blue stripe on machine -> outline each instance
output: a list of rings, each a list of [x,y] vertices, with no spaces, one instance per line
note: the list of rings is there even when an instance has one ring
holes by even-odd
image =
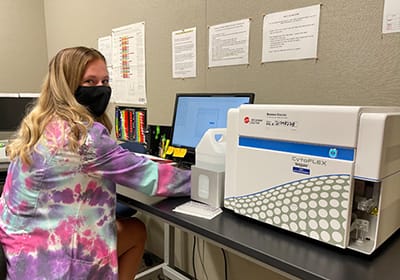
[[[315,156],[323,157],[342,160],[353,161],[354,159],[354,149],[350,148],[337,147],[331,146],[326,146],[311,144],[299,143],[282,141],[267,139],[263,139],[250,137],[240,136],[239,139],[239,146],[246,147],[250,147],[276,151],[294,153]]]

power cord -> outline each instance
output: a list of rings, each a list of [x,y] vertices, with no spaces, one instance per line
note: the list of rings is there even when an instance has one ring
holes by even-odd
[[[195,252],[196,242],[196,238],[197,237],[193,236],[193,242],[192,257],[192,263],[194,276],[194,280],[197,280],[197,277],[195,263]]]
[[[194,278],[194,280],[197,280],[197,275],[195,263],[195,255],[197,239],[196,236],[193,236],[193,240],[192,257],[192,263]],[[227,261],[227,257],[224,249],[222,247],[221,249],[224,260],[224,279],[227,280],[228,280]],[[200,254],[199,252],[200,261],[202,265],[203,270],[207,279],[208,279],[208,275],[207,275],[206,271],[202,258],[201,259]]]
[[[222,247],[221,250],[223,254],[224,262],[224,272],[225,280],[228,280],[227,265],[227,259],[225,251]]]
[[[201,265],[202,265],[202,267],[206,280],[208,280],[208,277],[207,272],[205,268],[204,260],[205,248],[204,249],[205,245],[204,246],[205,242],[205,241],[203,239],[202,246],[203,256],[201,255],[200,250],[200,243],[198,244],[197,249]]]

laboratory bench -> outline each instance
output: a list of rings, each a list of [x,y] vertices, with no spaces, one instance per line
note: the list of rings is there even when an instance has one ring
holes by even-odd
[[[166,229],[172,233],[177,228],[210,241],[221,247],[252,260],[257,263],[278,271],[285,275],[289,275],[294,278],[309,279],[371,280],[376,279],[400,279],[400,230],[396,233],[371,255],[365,255],[349,249],[343,249],[330,245],[287,231],[257,221],[237,214],[230,210],[224,209],[223,213],[211,220],[208,220],[174,212],[175,207],[190,200],[190,197],[174,198],[167,198],[151,204],[137,200],[125,194],[117,193],[118,200],[133,208],[160,219],[167,225]],[[166,257],[168,266],[173,268],[173,258],[174,248],[173,239],[167,235],[164,246],[168,250]],[[189,279],[179,276],[174,279]]]

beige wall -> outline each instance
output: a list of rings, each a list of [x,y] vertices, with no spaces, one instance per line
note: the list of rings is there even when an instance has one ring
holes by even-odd
[[[0,93],[15,92],[40,92],[41,83],[47,69],[47,47],[45,31],[45,24],[43,4],[43,0],[0,0],[0,36],[1,40],[0,47]]]
[[[319,35],[318,60],[291,61],[261,64],[262,14],[315,4],[312,0],[295,1],[265,0],[242,1],[238,0],[98,0],[29,0],[1,0],[0,5],[0,35],[3,39],[0,48],[0,92],[38,91],[46,69],[48,60],[61,48],[77,45],[97,46],[97,38],[111,34],[112,28],[141,21],[146,21],[146,54],[149,124],[170,125],[172,120],[173,99],[176,92],[227,91],[256,91],[256,103],[336,104],[379,105],[400,105],[399,93],[400,83],[398,76],[400,68],[400,33],[381,35],[381,29],[384,0],[370,1],[365,5],[364,1],[327,0],[322,3]],[[250,65],[222,67],[207,69],[207,26],[248,17],[252,19],[250,33]],[[183,80],[171,78],[171,32],[175,30],[197,26],[197,78]]]
[[[279,0],[254,0],[250,1],[234,0],[94,0],[80,1],[44,0],[46,19],[49,56],[54,55],[58,49],[68,46],[82,44],[95,47],[99,36],[110,35],[112,28],[141,21],[146,22],[146,63],[149,124],[171,125],[172,120],[173,102],[176,92],[192,92],[211,91],[215,92],[238,91],[256,91],[256,103],[332,104],[367,105],[400,105],[400,79],[398,78],[400,70],[400,33],[382,35],[381,31],[384,0],[370,1],[366,4],[364,0],[327,0],[322,2],[319,35],[318,60],[291,61],[261,64],[262,28],[263,14],[316,4],[314,0],[285,1]],[[250,38],[250,65],[207,68],[208,26],[231,21],[251,17]],[[193,79],[172,79],[171,62],[171,32],[181,28],[197,27],[197,77]]]
[[[68,1],[58,0],[44,0],[47,26],[47,32],[49,56],[53,56],[59,49],[75,45],[85,45],[97,48],[97,41],[99,37],[110,35],[113,28],[143,21],[145,22],[146,68],[146,83],[150,124],[159,124],[170,125],[172,121],[173,97],[177,91],[192,91],[205,89],[205,68],[199,68],[199,73],[197,79],[188,79],[183,82],[171,80],[171,32],[179,29],[197,26],[198,38],[206,38],[206,0],[153,0],[149,1],[139,0],[92,0],[88,1],[72,0]],[[204,52],[199,52],[197,59],[203,61],[207,58]],[[198,40],[198,48],[204,49],[206,44],[204,40]]]

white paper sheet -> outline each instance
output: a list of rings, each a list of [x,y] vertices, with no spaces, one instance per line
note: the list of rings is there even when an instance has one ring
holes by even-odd
[[[385,0],[384,5],[383,21],[382,28],[382,33],[389,33],[400,32],[400,1],[398,0]]]
[[[113,98],[116,102],[135,104],[146,104],[147,102],[146,94],[145,75],[146,71],[145,66],[145,25],[144,21],[139,23],[133,24],[113,29],[112,32],[112,76]]]
[[[262,62],[267,62],[293,60],[313,58],[317,58],[317,48],[319,24],[320,12],[320,5],[314,5],[308,7],[268,14],[264,17],[263,28]]]
[[[187,29],[172,32],[172,66],[173,78],[185,78],[196,77],[196,28],[195,27]]]
[[[212,26],[209,29],[209,49],[208,53],[209,61],[208,66],[211,67],[233,65],[249,64],[249,41],[250,19],[245,19],[231,22]]]
[[[106,37],[102,37],[98,38],[98,49],[104,56],[106,60],[108,68],[112,66],[112,37],[110,36],[104,36]]]
[[[191,200],[174,208],[173,211],[176,212],[184,214],[198,217],[210,220],[217,216],[223,212],[221,208],[217,207],[213,207],[209,205],[195,201]]]

